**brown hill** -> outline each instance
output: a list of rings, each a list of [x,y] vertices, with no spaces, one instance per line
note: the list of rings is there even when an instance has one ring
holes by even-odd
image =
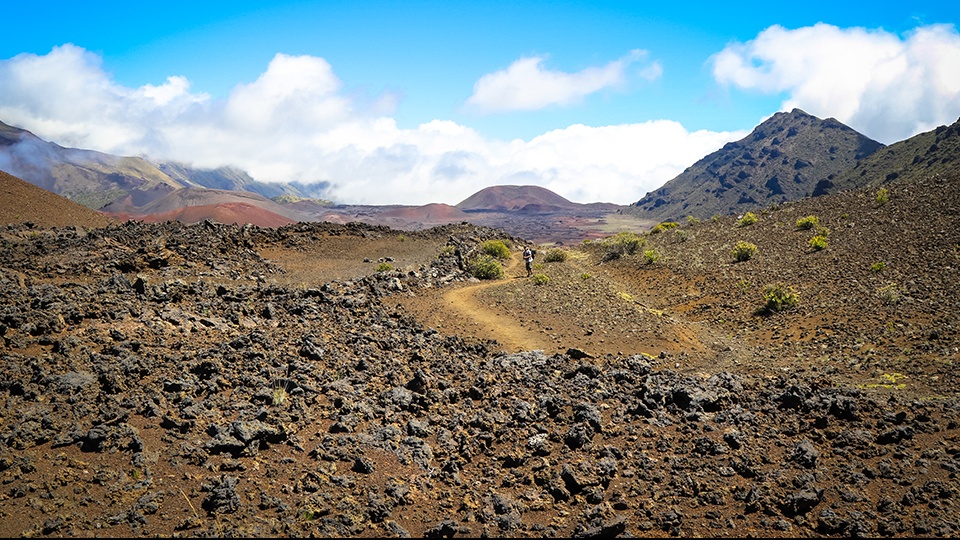
[[[690,216],[703,219],[718,215],[729,215],[820,194],[824,191],[822,183],[851,168],[884,145],[864,136],[834,119],[822,120],[797,109],[787,113],[777,113],[756,127],[751,134],[739,141],[730,143],[700,160],[660,188],[650,192],[634,205],[640,215],[651,219],[675,221]]]
[[[177,221],[189,224],[207,220],[224,224],[250,224],[262,227],[278,227],[294,223],[293,220],[251,204],[234,202],[235,203],[220,203],[207,205],[187,206],[161,213],[157,213],[140,216],[130,216],[131,218],[153,223],[168,221]]]
[[[258,194],[249,192],[198,188],[183,188],[174,191],[143,206],[132,206],[121,201],[105,206],[103,211],[116,216],[152,222],[174,219],[188,223],[193,223],[207,219],[221,223],[249,223],[263,226],[267,223],[284,224],[308,220],[307,216],[293,208],[276,203]]]
[[[103,227],[116,221],[110,217],[31,184],[7,173],[0,171],[0,224],[23,223],[30,222],[41,228],[73,226],[87,228]]]
[[[539,213],[570,210],[578,205],[543,187],[530,185],[521,186],[511,185],[500,185],[484,188],[455,206],[466,212],[479,212],[483,211],[502,212],[506,211]]]

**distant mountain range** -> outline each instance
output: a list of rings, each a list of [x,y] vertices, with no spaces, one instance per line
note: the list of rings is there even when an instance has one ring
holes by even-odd
[[[274,226],[301,221],[362,222],[410,230],[463,221],[501,228],[512,234],[537,241],[571,242],[616,232],[618,228],[636,228],[691,216],[699,218],[732,214],[784,202],[955,169],[960,162],[960,121],[888,146],[868,138],[832,118],[823,120],[796,109],[776,114],[756,127],[748,136],[702,158],[670,181],[629,207],[608,203],[579,204],[539,186],[488,186],[454,206],[443,204],[416,206],[339,205],[323,199],[329,184],[275,183],[258,182],[237,168],[200,169],[173,162],[153,162],[139,157],[121,157],[88,150],[66,148],[40,139],[30,132],[0,122],[0,170],[118,220],[125,220],[198,222],[207,219],[220,222]]]

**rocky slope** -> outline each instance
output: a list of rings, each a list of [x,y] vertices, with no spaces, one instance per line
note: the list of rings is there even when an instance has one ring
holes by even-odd
[[[883,146],[834,119],[823,120],[797,109],[790,112],[777,113],[759,125],[744,139],[730,143],[700,160],[660,188],[649,193],[634,205],[643,217],[664,221],[684,219],[687,215],[706,220],[716,214],[729,215],[824,193],[824,184],[849,169]],[[847,189],[864,186],[864,183],[847,185]]]
[[[871,190],[818,198],[766,210],[748,227],[720,218],[643,236],[641,248],[611,254],[608,240],[572,248],[566,262],[537,262],[550,281],[541,285],[521,277],[477,289],[478,307],[503,320],[502,331],[521,324],[544,340],[541,349],[514,351],[450,317],[437,326],[428,313],[445,317],[444,292],[478,285],[464,270],[482,241],[499,238],[516,250],[526,242],[490,228],[456,224],[405,234],[383,227],[310,223],[277,227],[127,223],[101,228],[65,227],[41,230],[13,224],[0,231],[5,256],[0,266],[0,500],[0,534],[7,536],[347,536],[351,537],[874,536],[954,537],[960,534],[960,403],[957,399],[958,299],[960,178],[955,176],[889,185],[889,200],[882,205]],[[801,303],[790,311],[762,313],[762,287],[778,280],[799,289]],[[829,229],[827,248],[813,251],[806,242],[817,230],[797,230],[795,220],[813,214]],[[757,255],[744,263],[731,261],[731,245],[742,239],[758,245]],[[878,293],[891,282],[899,298]],[[661,256],[649,264],[646,250]]]

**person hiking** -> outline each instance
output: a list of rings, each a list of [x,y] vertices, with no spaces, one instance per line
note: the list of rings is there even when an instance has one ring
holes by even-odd
[[[532,275],[532,267],[534,256],[533,252],[528,246],[523,253],[523,259],[524,259],[528,278]]]

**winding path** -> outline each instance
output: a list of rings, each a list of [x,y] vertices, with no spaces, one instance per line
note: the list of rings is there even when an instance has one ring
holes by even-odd
[[[443,308],[464,321],[463,325],[471,325],[475,335],[494,339],[508,352],[552,349],[554,345],[547,336],[520,326],[519,321],[515,315],[505,310],[494,310],[478,301],[476,294],[484,288],[502,286],[506,280],[493,280],[470,284],[447,291],[443,296]],[[525,279],[522,271],[517,271],[520,266],[521,253],[513,253],[504,270],[506,279]]]

